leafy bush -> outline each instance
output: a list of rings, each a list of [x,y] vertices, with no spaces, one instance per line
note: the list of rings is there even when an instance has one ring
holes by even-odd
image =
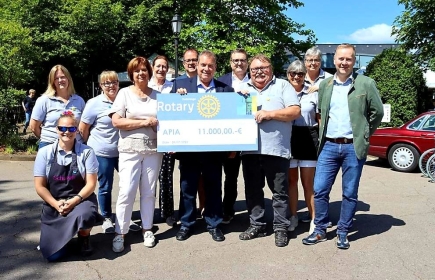
[[[399,49],[386,49],[372,60],[367,67],[366,71],[366,75],[372,78],[376,81],[383,103],[391,105],[391,123],[382,123],[382,126],[399,126],[414,117],[418,114],[433,108],[430,95],[423,76],[423,72],[410,56],[405,52]]]
[[[30,153],[37,149],[35,147],[37,140],[36,138],[28,137],[30,138],[25,138],[17,134],[13,134],[8,136],[3,136],[0,138],[0,142],[2,146],[5,146],[5,151],[20,152],[25,152]]]
[[[16,108],[20,108],[19,105],[21,101],[25,95],[24,91],[9,88],[7,89],[0,89],[0,136],[6,136],[18,133],[17,121],[18,119],[17,112]]]

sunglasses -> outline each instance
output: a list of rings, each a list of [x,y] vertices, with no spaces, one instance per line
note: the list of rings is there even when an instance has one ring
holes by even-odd
[[[77,127],[73,126],[75,127],[58,126],[57,125],[57,129],[61,132],[64,132],[69,131],[67,132],[73,133],[77,131]]]
[[[297,72],[290,72],[288,73],[291,77],[295,77],[296,75],[300,78],[304,77],[305,75],[305,73],[301,72],[295,73]]]

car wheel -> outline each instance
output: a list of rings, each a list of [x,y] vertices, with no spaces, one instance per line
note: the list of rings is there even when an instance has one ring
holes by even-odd
[[[417,168],[420,155],[418,151],[412,146],[407,144],[395,144],[390,150],[388,154],[388,160],[391,167],[395,170],[403,172],[411,172]]]

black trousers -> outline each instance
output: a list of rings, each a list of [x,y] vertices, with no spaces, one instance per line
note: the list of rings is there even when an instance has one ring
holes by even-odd
[[[236,201],[238,193],[237,190],[237,185],[239,173],[241,162],[241,157],[239,153],[237,153],[236,157],[232,158],[227,158],[224,160],[223,167],[225,175],[224,187],[223,210],[223,214],[227,216],[234,216],[235,211],[234,209],[234,205]]]
[[[260,228],[265,228],[266,224],[264,215],[265,211],[264,194],[263,188],[266,180],[272,194],[272,204],[274,216],[273,223],[274,230],[287,230],[290,225],[289,217],[290,217],[289,209],[288,180],[289,159],[276,156],[252,154],[242,155],[243,173],[245,184],[245,194],[247,207],[250,218],[250,225]]]

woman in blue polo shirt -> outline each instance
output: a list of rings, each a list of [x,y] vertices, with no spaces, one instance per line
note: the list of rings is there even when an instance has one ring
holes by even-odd
[[[107,112],[111,108],[119,90],[119,82],[117,73],[113,71],[103,71],[100,75],[100,86],[102,90],[101,94],[89,100],[88,101],[82,114],[80,123],[79,130],[84,140],[95,152],[99,163],[98,178],[99,183],[98,198],[101,214],[105,218],[102,227],[104,233],[114,233],[115,229],[113,225],[112,216],[112,190],[114,178],[114,170],[118,170],[118,163],[119,155],[118,148],[119,130],[113,127],[112,121]],[[136,231],[142,230],[140,226],[132,221],[130,222],[129,230]]]
[[[76,140],[77,128],[78,123],[72,111],[65,111],[55,123],[58,138],[55,142],[40,149],[35,160],[34,171],[34,181],[36,193],[43,199],[41,219],[40,249],[43,256],[50,261],[56,261],[67,253],[67,244],[77,233],[82,255],[87,257],[92,251],[89,238],[91,230],[98,218],[97,199],[94,193],[97,179],[98,162],[92,149]]]
[[[50,70],[47,89],[43,95],[37,99],[31,115],[30,127],[35,136],[40,139],[39,148],[41,148],[55,142],[57,139],[56,123],[60,114],[66,110],[71,110],[79,121],[82,112],[85,106],[85,103],[83,99],[75,93],[74,85],[69,71],[63,65],[56,65]],[[82,139],[79,133],[76,133],[77,140],[82,143]]]

